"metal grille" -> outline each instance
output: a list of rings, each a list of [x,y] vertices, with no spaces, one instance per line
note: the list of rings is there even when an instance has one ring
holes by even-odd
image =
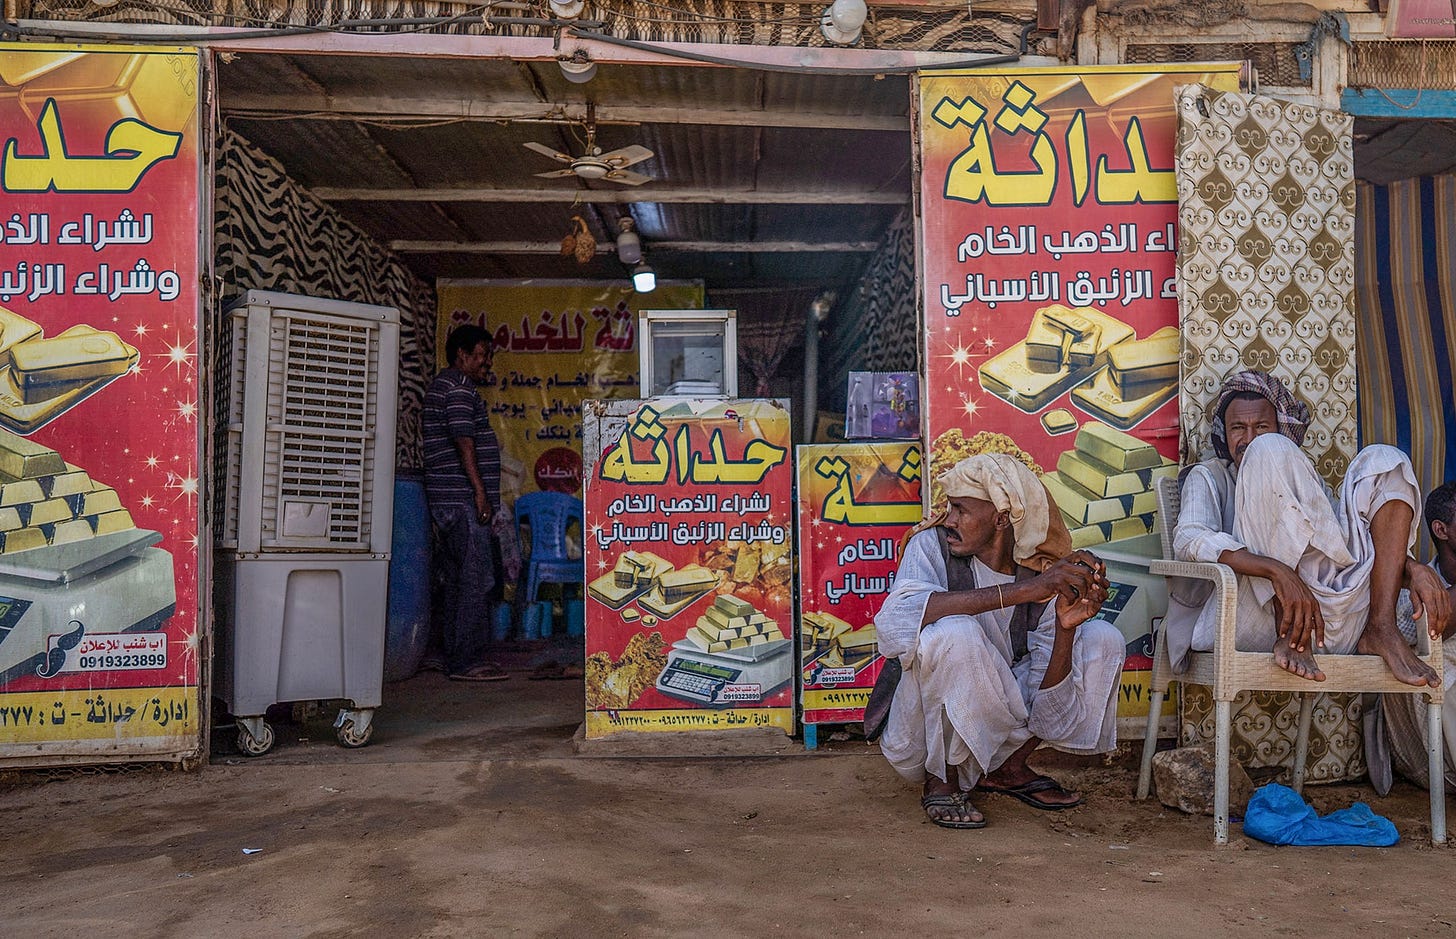
[[[240,311],[225,318],[216,333],[218,340],[217,361],[223,365],[221,371],[225,379],[215,391],[215,440],[221,443],[213,449],[214,479],[223,480],[223,485],[215,487],[215,518],[221,520],[218,539],[220,547],[233,549],[237,548],[239,508],[242,468],[243,405],[246,365],[246,311]]]
[[[605,31],[616,37],[645,41],[801,46],[829,46],[820,29],[825,0],[803,3],[766,3],[755,0],[684,0],[670,10],[655,2],[612,4],[610,8],[587,5],[581,18],[604,23]],[[390,0],[361,0],[344,8],[329,0],[181,0],[164,8],[149,0],[123,0],[102,6],[93,0],[38,0],[32,4],[32,17],[46,20],[249,27],[325,26],[342,18],[368,19],[457,15],[467,8],[463,4]],[[931,9],[872,7],[864,33],[862,48],[1008,53],[1019,48],[1021,30],[1035,15],[972,12],[967,8]],[[534,25],[489,26],[462,22],[435,30],[443,34],[499,34],[553,38],[554,28]]]
[[[271,318],[262,515],[262,543],[264,547],[299,547],[282,534],[282,514],[286,503],[318,503],[328,506],[328,548],[367,550],[370,537],[370,498],[375,470],[373,444],[377,405],[374,377],[379,354],[377,323],[281,310]]]
[[[1298,44],[1290,42],[1187,42],[1170,43],[1129,44],[1124,51],[1124,61],[1128,64],[1154,64],[1179,62],[1250,61],[1256,69],[1262,85],[1280,87],[1310,87],[1312,81],[1301,76],[1297,53]]]
[[[1456,89],[1456,44],[1448,40],[1386,40],[1354,43],[1350,54],[1347,83],[1352,87],[1369,87],[1391,89]]]

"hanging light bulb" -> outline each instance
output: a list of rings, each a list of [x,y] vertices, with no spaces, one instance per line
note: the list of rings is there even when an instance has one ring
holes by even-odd
[[[632,272],[632,278],[634,290],[639,293],[650,293],[656,288],[656,278],[655,271],[643,260],[635,266]]]
[[[615,241],[618,258],[623,264],[632,265],[642,260],[642,248],[640,238],[634,229],[635,225],[633,218],[625,214],[618,219],[619,233]]]
[[[825,9],[821,22],[821,29],[827,41],[839,45],[850,45],[858,42],[861,36],[862,28],[867,16],[867,8],[865,0],[834,0],[831,6]]]
[[[585,5],[584,0],[547,0],[553,16],[559,19],[573,19],[579,17],[583,11]]]
[[[558,58],[558,64],[567,80],[573,83],[587,83],[595,76],[597,69],[596,63],[591,60],[585,50],[579,49],[570,55]]]

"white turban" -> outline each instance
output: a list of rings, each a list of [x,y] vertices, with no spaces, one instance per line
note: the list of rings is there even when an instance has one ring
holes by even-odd
[[[936,478],[948,498],[972,498],[992,503],[998,511],[1006,512],[1013,527],[1015,539],[1013,554],[1016,563],[1040,571],[1070,553],[1072,539],[1042,482],[1023,462],[1009,455],[998,453],[984,453],[964,459]]]

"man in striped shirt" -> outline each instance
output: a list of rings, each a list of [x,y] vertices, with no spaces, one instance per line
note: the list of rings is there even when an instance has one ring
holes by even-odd
[[[423,433],[426,493],[436,536],[434,562],[440,592],[433,618],[432,645],[440,642],[447,677],[461,681],[498,681],[508,677],[504,670],[486,659],[494,587],[496,546],[490,520],[500,501],[500,450],[478,387],[486,379],[492,356],[492,337],[480,326],[464,325],[453,330],[445,342],[448,365],[428,388],[423,405]]]

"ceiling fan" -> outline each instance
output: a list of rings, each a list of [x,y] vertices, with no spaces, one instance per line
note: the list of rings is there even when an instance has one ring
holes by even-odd
[[[562,163],[568,164],[568,168],[535,174],[538,178],[559,178],[573,176],[588,180],[604,180],[636,186],[650,181],[654,178],[625,168],[654,157],[654,152],[640,145],[630,145],[603,153],[595,141],[596,128],[591,113],[585,123],[586,136],[585,155],[573,156],[537,142],[526,142],[523,147]]]

